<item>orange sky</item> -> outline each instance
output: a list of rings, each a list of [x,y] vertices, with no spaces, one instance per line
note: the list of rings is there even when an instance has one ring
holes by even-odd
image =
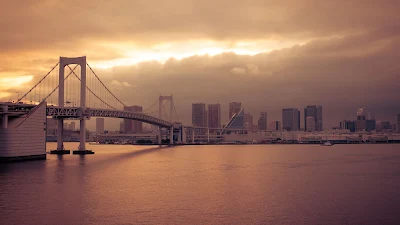
[[[383,108],[381,117],[391,119],[388,110],[393,114],[400,110],[399,106],[388,102],[399,102],[399,85],[395,81],[400,76],[398,59],[400,47],[400,2],[395,0],[329,0],[325,1],[313,0],[281,1],[257,0],[248,2],[231,0],[203,1],[183,0],[161,1],[132,1],[128,0],[100,1],[91,0],[62,2],[49,0],[8,1],[0,3],[0,25],[2,30],[0,38],[0,99],[16,98],[16,92],[23,92],[42,76],[56,63],[59,56],[87,56],[89,62],[127,104],[145,105],[160,94],[173,93],[181,102],[179,107],[184,114],[190,110],[190,101],[217,102],[224,104],[230,101],[243,101],[245,106],[255,115],[264,110],[276,110],[275,116],[278,120],[281,107],[303,107],[307,104],[322,104],[331,109],[341,108],[338,116],[344,117],[361,105],[369,105],[378,111]],[[114,85],[125,82],[131,85],[125,89]],[[130,99],[132,87],[135,87],[136,98]],[[161,86],[158,82],[169,83]]]

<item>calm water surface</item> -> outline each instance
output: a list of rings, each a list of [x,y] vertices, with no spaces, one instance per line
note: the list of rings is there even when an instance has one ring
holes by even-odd
[[[48,155],[47,160],[8,164],[0,164],[0,224],[400,224],[400,145],[336,145],[329,148],[315,145],[248,145],[226,146],[183,146],[166,148],[114,145],[88,145],[96,154],[82,157],[75,155],[62,156]],[[79,143],[66,143],[67,149],[75,149]],[[55,148],[55,143],[48,143],[48,150]]]

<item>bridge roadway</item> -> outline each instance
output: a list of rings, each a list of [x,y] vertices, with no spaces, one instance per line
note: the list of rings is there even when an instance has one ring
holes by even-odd
[[[47,105],[46,112],[46,116],[51,116],[57,118],[83,118],[88,119],[91,117],[105,117],[116,118],[131,119],[147,123],[161,127],[168,128],[172,127],[174,125],[167,121],[160,119],[159,118],[141,113],[119,110],[108,109],[86,108],[84,109],[80,107],[65,107],[51,106]],[[5,113],[11,116],[19,116],[27,113],[31,110],[38,105],[30,104],[26,104],[4,103],[0,103],[0,105],[8,105],[8,112]],[[0,114],[4,114],[5,112],[0,111]]]

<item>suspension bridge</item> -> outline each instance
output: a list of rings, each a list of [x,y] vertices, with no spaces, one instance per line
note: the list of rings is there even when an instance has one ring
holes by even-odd
[[[78,150],[72,152],[75,154],[93,154],[93,152],[86,149],[86,121],[93,117],[104,117],[128,119],[142,122],[157,126],[160,133],[158,136],[158,141],[161,145],[162,130],[169,130],[170,140],[170,144],[173,144],[173,129],[177,127],[178,121],[176,110],[173,103],[172,96],[162,96],[151,106],[142,112],[138,112],[130,111],[128,105],[123,102],[115,95],[110,90],[102,81],[92,68],[86,61],[86,56],[73,58],[60,57],[59,62],[30,89],[24,94],[20,96],[15,104],[10,102],[1,104],[0,110],[3,132],[12,123],[13,128],[18,129],[24,121],[41,108],[44,108],[46,117],[52,117],[57,120],[57,149],[50,152],[56,154],[69,154],[70,151],[64,149],[63,138],[63,132],[64,120],[71,119],[79,120],[80,124],[80,141]],[[169,116],[166,112],[164,102],[169,100],[170,104]],[[158,111],[150,112],[157,102],[159,102]],[[18,122],[11,119],[13,118],[19,118]],[[174,111],[176,120],[173,120]]]

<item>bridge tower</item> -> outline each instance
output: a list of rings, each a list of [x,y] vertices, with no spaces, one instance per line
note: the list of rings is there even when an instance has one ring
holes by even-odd
[[[87,115],[85,115],[86,103],[86,55],[81,57],[76,57],[72,58],[64,57],[60,57],[59,64],[59,81],[58,106],[63,108],[65,103],[64,98],[64,93],[65,67],[69,65],[74,64],[79,65],[81,73],[80,76],[80,104],[79,108],[80,114],[80,142],[78,150],[73,151],[73,154],[93,154],[93,152],[89,150],[86,150],[85,144],[86,142],[86,123]],[[58,120],[57,141],[57,150],[51,151],[51,153],[56,154],[69,154],[70,151],[64,149],[63,142],[64,118],[59,116]]]

